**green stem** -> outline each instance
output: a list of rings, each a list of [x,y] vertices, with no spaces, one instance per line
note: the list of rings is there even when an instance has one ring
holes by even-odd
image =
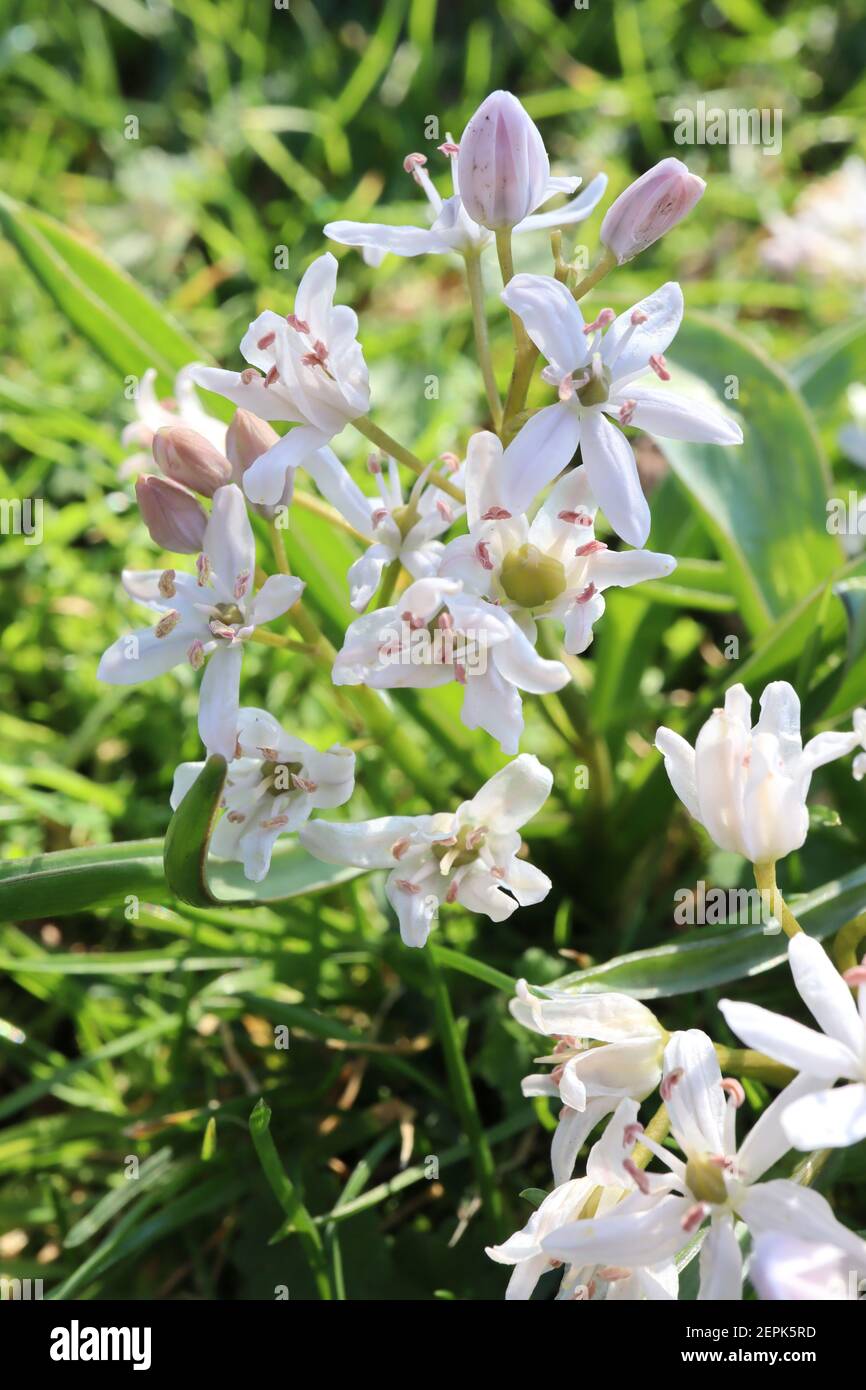
[[[385,569],[375,604],[376,610],[388,607],[392,600],[401,569],[401,560],[397,558],[389,563]]]
[[[453,1097],[463,1129],[469,1142],[472,1160],[483,1204],[495,1233],[500,1237],[504,1229],[504,1213],[501,1193],[497,1185],[495,1165],[491,1149],[480,1119],[469,1072],[461,1045],[446,983],[433,953],[427,949],[424,953],[428,968],[435,1013]]]
[[[792,1081],[796,1073],[790,1068],[752,1049],[731,1048],[715,1042],[714,1046],[722,1072],[727,1075],[756,1079],[781,1089]]]
[[[297,1193],[281,1162],[270,1132],[271,1109],[260,1098],[250,1115],[249,1124],[251,1137],[264,1173],[279,1203],[298,1236],[312,1273],[320,1298],[329,1301],[333,1298],[327,1259],[319,1230]]]
[[[475,343],[494,430],[499,431],[502,415],[502,407],[491,358],[487,320],[485,311],[483,279],[480,254],[476,252],[469,252],[464,256],[471,304]]]
[[[657,1144],[662,1144],[669,1132],[670,1126],[670,1119],[665,1105],[661,1104],[646,1127],[645,1132],[646,1137]],[[645,1169],[653,1155],[651,1149],[640,1142],[635,1148],[632,1155],[633,1160],[638,1168]]]
[[[271,633],[261,629],[256,629],[247,640],[272,647],[277,647],[309,655],[314,654],[314,647],[304,642],[299,642],[291,638],[278,634]]]
[[[365,416],[354,418],[351,423],[361,434],[385,453],[395,458],[408,467],[419,476],[426,472],[426,467],[420,459]],[[446,478],[434,473],[428,475],[430,483],[438,487],[461,504],[465,504],[465,494]]]
[[[835,936],[832,951],[834,961],[841,974],[860,964],[859,951],[862,943],[866,944],[866,913],[862,913],[843,925]]]
[[[616,264],[616,257],[605,248],[595,266],[575,287],[572,292],[575,300],[579,301],[603,279]]]
[[[335,509],[311,494],[295,489],[292,500],[292,504],[310,512],[326,520],[332,525],[345,532],[365,545],[369,544],[369,538],[364,536],[359,532]]]
[[[510,316],[514,338],[515,356],[500,429],[500,438],[506,444],[517,430],[516,418],[524,408],[533,370],[538,356],[538,350],[528,336],[519,316],[510,310]],[[514,275],[510,228],[496,231],[496,246],[503,285],[507,285]]]
[[[773,914],[780,923],[785,933],[789,938],[794,936],[802,930],[796,918],[790,910],[777,886],[775,871],[775,862],[754,865],[754,875],[758,889],[769,894],[772,905]]]

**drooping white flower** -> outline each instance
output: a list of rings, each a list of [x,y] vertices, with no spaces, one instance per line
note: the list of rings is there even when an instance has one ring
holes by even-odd
[[[350,797],[354,787],[355,754],[337,745],[322,753],[288,732],[265,710],[245,707],[238,712],[236,754],[228,766],[222,803],[225,812],[217,825],[209,844],[214,855],[243,863],[245,876],[256,883],[264,879],[269,871],[273,848],[280,835],[296,831],[308,820],[313,810],[342,806]],[[204,767],[204,762],[186,762],[176,769],[171,797],[172,810],[177,808]]]
[[[757,1237],[749,1265],[749,1277],[761,1299],[773,1301],[805,1301],[858,1300],[866,1293],[866,1262],[855,1263],[851,1252],[829,1244],[821,1245],[802,1240],[792,1233],[770,1232]]]
[[[782,1116],[782,1123],[792,1145],[799,1149],[845,1146],[866,1138],[866,960],[841,977],[819,942],[800,932],[789,940],[788,957],[796,988],[823,1033],[756,1005],[723,1000],[718,1004],[733,1032],[751,1047],[756,1047],[771,1057],[819,1079],[810,1094],[792,1103]],[[835,1082],[841,1077],[847,1084],[834,1090]],[[857,987],[859,1010],[850,991]]]
[[[197,670],[207,661],[200,692],[199,733],[208,751],[232,759],[235,750],[243,644],[257,626],[279,617],[296,603],[305,587],[299,579],[281,574],[269,577],[258,593],[254,593],[255,543],[243,497],[237,486],[231,484],[216,490],[195,575],[167,571],[123,571],[122,582],[127,592],[137,602],[161,615],[155,626],[118,639],[101,657],[97,677],[111,684],[132,685],[153,678],[186,661]]]
[[[362,249],[372,264],[378,264],[384,254],[390,252],[399,256],[412,257],[422,254],[475,254],[493,240],[493,234],[471,218],[460,196],[458,168],[458,146],[449,138],[440,150],[451,158],[453,195],[443,200],[426,171],[427,157],[419,152],[406,156],[404,167],[426,195],[434,217],[431,228],[345,221],[331,222],[324,227],[325,235],[340,243]],[[582,191],[563,206],[547,212],[529,214],[513,228],[513,235],[576,224],[588,218],[605,192],[607,176],[601,173]],[[550,177],[540,201],[544,203],[561,191],[574,194],[582,180]]]
[[[581,654],[592,642],[593,626],[605,610],[604,589],[613,586],[627,586],[670,574],[677,565],[672,556],[639,550],[618,552],[594,538],[594,520],[597,507],[588,482],[585,465],[572,470],[559,480],[530,524],[525,514],[512,514],[503,503],[502,445],[495,434],[481,431],[470,438],[466,459],[467,535],[457,537],[446,546],[439,569],[440,577],[460,579],[466,591],[493,600],[512,616],[533,643],[536,637],[535,622],[544,618],[562,619],[565,630],[565,650],[571,654]]]
[[[570,1179],[579,1150],[593,1128],[625,1098],[643,1100],[659,1085],[666,1033],[649,1008],[627,995],[614,992],[577,994],[547,988],[541,995],[531,992],[526,982],[520,979],[509,1006],[512,1016],[525,1027],[558,1040],[553,1055],[539,1060],[555,1064],[550,1074],[532,1074],[523,1079],[522,1088],[524,1096],[554,1096],[564,1103],[550,1151],[555,1185]],[[587,1040],[601,1045],[588,1047]]]
[[[385,894],[398,917],[402,939],[407,946],[424,946],[440,904],[456,902],[497,922],[507,919],[518,907],[538,903],[546,897],[552,884],[546,875],[518,855],[522,843],[519,828],[540,811],[552,787],[552,774],[532,755],[522,754],[490,778],[471,801],[463,802],[456,811],[414,817],[396,816],[355,823],[309,822],[300,832],[301,841],[312,854],[326,862],[375,869],[390,869]]]
[[[572,1262],[638,1263],[655,1264],[671,1258],[711,1222],[701,1247],[699,1299],[714,1301],[740,1300],[742,1293],[742,1256],[734,1228],[736,1219],[744,1221],[756,1239],[764,1233],[795,1230],[801,1238],[818,1245],[832,1243],[859,1260],[866,1258],[866,1243],[839,1223],[823,1196],[790,1180],[758,1181],[789,1147],[781,1122],[786,1107],[816,1084],[813,1077],[799,1077],[771,1103],[737,1151],[734,1134],[736,1109],[744,1097],[738,1082],[723,1082],[712,1040],[697,1029],[675,1034],[666,1047],[661,1093],[668,1110],[672,1132],[684,1156],[682,1160],[644,1134],[640,1140],[665,1166],[668,1173],[637,1172],[626,1151],[621,1161],[640,1189],[639,1200],[629,1196],[607,1215],[571,1223],[541,1240],[544,1253]]]
[[[385,566],[396,560],[416,579],[437,574],[444,547],[439,538],[466,509],[432,485],[427,485],[426,475],[419,476],[405,501],[396,462],[389,458],[386,476],[374,455],[369,466],[377,481],[379,497],[366,497],[331,449],[323,449],[307,460],[306,466],[321,493],[370,544],[366,553],[349,568],[348,575],[352,606],[358,611],[365,609],[378,588]],[[452,474],[454,483],[462,482],[462,469]]]
[[[159,400],[155,393],[156,368],[148,368],[142,376],[135,399],[136,419],[124,427],[120,439],[124,446],[136,445],[140,450],[125,459],[120,469],[120,477],[129,477],[152,465],[150,451],[154,436],[159,429],[183,424],[194,430],[215,448],[224,454],[227,425],[208,413],[202,405],[194,385],[196,373],[203,369],[200,364],[188,364],[177,373],[174,383],[174,397],[169,400]]]
[[[463,591],[458,581],[437,577],[414,581],[392,605],[363,615],[350,624],[332,670],[333,684],[364,684],[376,688],[429,688],[457,681],[463,686],[462,720],[468,729],[481,728],[498,740],[504,753],[516,754],[523,727],[521,690],[538,694],[559,691],[571,678],[563,663],[542,658],[510,614],[500,606]]]
[[[515,1266],[505,1294],[506,1300],[529,1300],[539,1279],[551,1269],[558,1269],[561,1262],[545,1252],[542,1243],[545,1237],[584,1217],[585,1209],[592,1194],[596,1193],[594,1216],[603,1216],[631,1194],[631,1209],[645,1204],[633,1177],[622,1169],[622,1153],[631,1151],[635,1134],[643,1131],[637,1122],[638,1104],[625,1099],[616,1106],[615,1112],[603,1135],[589,1153],[586,1176],[559,1183],[532,1214],[525,1226],[502,1244],[487,1248],[486,1254],[496,1262]],[[615,1266],[600,1264],[568,1264],[563,1271],[557,1300],[601,1301],[676,1300],[678,1289],[678,1275],[674,1260],[666,1260],[651,1268],[629,1262]]]
[[[303,464],[308,456],[327,444],[348,422],[369,410],[369,378],[361,347],[357,341],[358,320],[351,307],[333,304],[338,264],[329,252],[312,262],[298,286],[293,314],[286,316],[265,310],[250,326],[239,348],[249,367],[240,373],[205,367],[195,369],[195,381],[267,421],[286,421],[296,425],[243,473],[244,491],[253,503],[277,505],[286,488],[287,472]]]
[[[579,445],[592,491],[614,530],[631,545],[642,547],[649,533],[650,512],[641,488],[634,454],[626,437],[606,416],[658,436],[687,441],[730,445],[742,443],[742,430],[734,421],[703,402],[634,383],[652,369],[663,382],[670,379],[663,356],[679,327],[683,312],[683,296],[678,284],[670,282],[617,317],[607,308],[588,326],[568,287],[551,277],[521,274],[514,277],[501,294],[507,306],[520,317],[530,338],[548,361],[541,377],[559,388],[560,401],[533,414],[503,455],[505,503],[514,513],[525,509],[535,495],[567,466]]]
[[[741,683],[727,689],[724,708],[715,710],[700,731],[694,750],[680,735],[662,725],[656,733],[656,746],[664,757],[670,783],[692,816],[700,822],[720,848],[741,854],[755,864],[772,863],[803,846],[809,822],[806,800],[813,770],[852,751],[859,741],[856,733],[822,732],[803,746],[800,731],[800,701],[791,684],[781,681],[768,684],[760,699],[761,715],[755,727],[751,726],[752,699]]]

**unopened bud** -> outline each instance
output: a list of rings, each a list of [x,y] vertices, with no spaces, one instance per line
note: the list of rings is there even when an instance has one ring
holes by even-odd
[[[231,468],[231,480],[240,486],[244,474],[258,458],[278,442],[279,437],[274,429],[266,422],[247,410],[238,408],[229,426],[226,437],[226,455]]]
[[[470,217],[489,229],[514,227],[543,202],[549,179],[549,161],[541,135],[517,98],[508,92],[499,90],[489,95],[470,119],[461,139],[457,156],[458,180],[461,199]]]
[[[154,436],[152,447],[155,461],[167,477],[206,497],[212,497],[216,490],[231,481],[231,470],[228,460],[198,432],[186,426],[179,425],[162,428]]]
[[[600,232],[601,243],[615,256],[619,265],[629,261],[656,241],[686,216],[704,193],[707,184],[676,158],[666,158],[642,175],[617,198],[605,215]]]
[[[163,549],[177,553],[196,554],[201,550],[208,518],[206,513],[196,498],[183,487],[169,479],[154,475],[145,474],[136,479],[135,490],[142,518],[154,543]]]

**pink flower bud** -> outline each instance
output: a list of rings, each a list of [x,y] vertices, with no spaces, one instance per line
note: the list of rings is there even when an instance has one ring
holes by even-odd
[[[183,487],[169,479],[155,475],[143,474],[136,480],[135,490],[142,517],[153,541],[162,548],[176,553],[193,554],[201,550],[208,517],[197,499]]]
[[[154,437],[152,447],[155,461],[167,477],[204,496],[211,497],[217,489],[231,480],[231,469],[227,459],[197,431],[186,426],[178,425],[159,429]]]
[[[232,470],[232,481],[241,486],[243,474],[263,454],[278,442],[279,437],[276,432],[269,424],[250,412],[238,408],[228,429],[226,439],[226,454]]]
[[[549,161],[540,133],[516,97],[506,91],[497,91],[488,96],[470,119],[460,141],[457,167],[460,195],[470,217],[488,229],[509,228],[520,222],[544,200],[549,178]]]
[[[629,261],[656,241],[680,221],[694,206],[706,190],[706,182],[691,173],[681,161],[675,158],[667,158],[658,163],[629,186],[615,201],[605,214],[600,233],[601,242],[615,256],[619,265]]]

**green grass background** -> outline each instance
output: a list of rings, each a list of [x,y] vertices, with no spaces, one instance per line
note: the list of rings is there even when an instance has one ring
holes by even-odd
[[[155,887],[132,919],[118,900],[73,912],[21,898],[0,930],[0,1273],[43,1278],[47,1297],[303,1298],[323,1289],[354,1299],[498,1298],[505,1272],[484,1259],[484,1241],[523,1224],[531,1208],[520,1190],[547,1187],[551,1107],[521,1099],[519,1083],[538,1044],[509,1020],[503,983],[522,975],[537,984],[643,950],[604,978],[655,998],[666,1026],[700,1026],[730,1044],[715,1003],[721,989],[795,1011],[785,972],[757,973],[779,944],[729,928],[699,928],[686,939],[671,919],[675,886],[748,883],[747,865],[714,850],[674,803],[650,744],[660,721],[692,730],[731,680],[797,679],[811,728],[843,721],[866,694],[860,587],[842,603],[833,585],[866,569],[827,537],[822,499],[858,483],[836,442],[849,381],[866,379],[862,290],[833,279],[771,276],[760,255],[766,219],[864,145],[866,17],[858,4],[591,0],[587,10],[541,0],[445,5],[433,0],[272,5],[263,0],[94,1],[0,4],[0,187],[5,195],[0,260],[0,493],[45,499],[44,544],[0,536],[0,837],[8,872],[32,855],[163,835],[175,763],[199,755],[191,671],[125,690],[96,683],[97,657],[134,616],[117,583],[121,566],[151,567],[154,552],[119,473],[125,378],[148,364],[127,346],[144,324],[108,283],[112,321],[103,333],[64,250],[41,281],[26,254],[27,208],[49,215],[128,273],[207,355],[236,368],[241,331],[262,307],[290,310],[297,276],[325,247],[321,227],[335,217],[422,221],[423,199],[401,167],[407,151],[426,150],[441,187],[448,170],[424,132],[430,116],[454,136],[489,89],[510,87],[540,125],[557,172],[609,173],[611,197],[658,158],[677,153],[709,182],[694,214],[591,301],[621,308],[670,277],[683,282],[688,316],[674,364],[697,372],[715,392],[735,372],[748,436],[742,455],[678,448],[653,494],[653,544],[687,558],[673,584],[612,597],[576,686],[582,735],[576,740],[555,701],[529,702],[524,745],[556,768],[556,792],[528,833],[533,858],[555,882],[549,901],[501,926],[445,911],[427,956],[403,949],[376,877],[273,907],[191,910]],[[340,297],[357,308],[373,385],[373,418],[426,459],[464,445],[485,416],[460,265],[438,257],[366,267],[357,253],[330,246],[341,258]],[[261,649],[248,654],[243,693],[322,746],[349,736],[359,752],[354,816],[426,809],[430,802],[297,657]],[[784,865],[788,891],[832,885],[806,921],[826,935],[863,907],[864,795],[842,767],[816,778],[817,820],[806,849]],[[454,805],[502,762],[489,740],[462,730],[455,691],[393,702],[393,714],[424,759],[437,809]],[[674,145],[674,112],[702,97],[709,105],[783,109],[783,152]],[[290,554],[331,637],[346,623],[345,542],[307,520],[292,532]],[[819,1181],[849,1225],[866,1227],[866,1145],[830,1160]],[[507,379],[511,338],[486,265],[497,373]],[[264,1094],[275,1150],[251,1141],[247,1117]],[[520,242],[518,269],[549,269],[544,236]],[[348,430],[338,449],[361,478],[366,445]],[[760,1111],[769,1092],[750,1082],[748,1114]],[[576,235],[594,248],[602,209]],[[589,792],[574,788],[574,767],[594,768]],[[643,450],[648,479],[661,471],[659,455]],[[289,248],[289,271],[274,270],[276,247]],[[738,662],[722,655],[730,634],[741,643]],[[274,1028],[286,1025],[290,1048],[274,1048]]]

